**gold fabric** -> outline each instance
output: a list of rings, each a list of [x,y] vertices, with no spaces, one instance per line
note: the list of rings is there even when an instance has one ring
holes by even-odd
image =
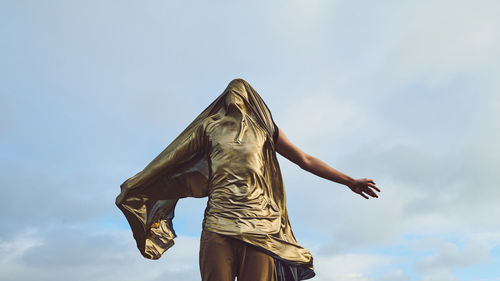
[[[274,258],[242,241],[223,235],[218,234],[207,230],[203,230],[201,235],[199,257],[199,262],[201,277],[201,281],[234,281],[237,275],[239,281],[280,281],[275,270]]]
[[[282,260],[312,269],[312,255],[297,243],[291,228],[286,208],[285,192],[280,170],[276,155],[273,137],[277,129],[269,110],[257,92],[243,79],[234,79],[222,94],[214,101],[163,151],[142,171],[125,181],[121,186],[121,192],[115,202],[125,215],[131,227],[139,249],[146,258],[157,259],[172,245],[175,234],[172,224],[173,212],[178,199],[186,197],[209,197],[203,224],[203,229],[235,238],[253,245]]]

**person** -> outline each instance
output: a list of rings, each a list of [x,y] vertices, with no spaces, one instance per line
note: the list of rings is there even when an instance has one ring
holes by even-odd
[[[175,206],[179,199],[187,197],[208,197],[203,220],[199,254],[200,272],[203,281],[232,281],[237,277],[239,281],[261,280],[266,281],[298,281],[314,277],[313,258],[310,252],[298,244],[291,227],[286,207],[285,191],[276,152],[303,169],[323,178],[345,185],[354,192],[367,199],[371,197],[377,198],[380,191],[373,180],[365,178],[355,179],[331,167],[319,159],[304,152],[292,143],[274,121],[267,105],[249,83],[242,79],[231,80],[227,87],[183,132],[140,172],[125,181],[121,186],[121,192],[116,199],[116,204],[124,214],[130,225],[139,250],[146,258],[157,259],[174,244],[175,233],[172,222]]]

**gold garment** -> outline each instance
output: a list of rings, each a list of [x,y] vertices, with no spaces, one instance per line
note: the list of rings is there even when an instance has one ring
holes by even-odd
[[[116,204],[122,211],[130,224],[138,247],[143,256],[150,259],[157,259],[174,244],[173,240],[176,236],[172,223],[174,209],[178,199],[186,197],[209,197],[203,223],[203,229],[238,239],[257,247],[285,263],[303,268],[308,272],[303,279],[314,276],[311,253],[297,243],[291,228],[287,212],[284,186],[275,150],[275,139],[278,129],[267,106],[255,90],[243,79],[234,79],[228,86],[195,120],[142,171],[125,181],[121,186],[121,192],[116,199]]]

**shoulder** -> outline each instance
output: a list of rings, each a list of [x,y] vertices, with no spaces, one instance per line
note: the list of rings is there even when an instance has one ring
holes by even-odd
[[[274,127],[273,138],[274,143],[276,144],[278,140],[279,136],[279,127],[273,122]]]

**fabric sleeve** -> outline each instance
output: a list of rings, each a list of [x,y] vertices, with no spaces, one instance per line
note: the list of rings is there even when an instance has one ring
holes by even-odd
[[[279,129],[277,125],[273,122],[274,126],[274,130],[273,137],[274,143],[276,143],[278,139],[279,133]]]
[[[204,127],[202,123],[197,124],[197,125],[187,129],[182,133],[140,172],[125,181],[121,186],[122,192],[117,199],[118,204],[129,191],[138,187],[152,185],[159,180],[160,177],[167,172],[177,169],[182,166],[183,163],[189,162],[203,151],[205,147]]]
[[[208,192],[208,163],[203,151],[205,143],[204,128],[200,125],[183,133],[158,156],[141,172],[132,178],[127,180],[125,184],[131,184],[132,189],[122,183],[122,191],[116,200],[116,204],[125,216],[131,228],[139,250],[144,257],[151,259],[158,259],[169,248],[174,244],[173,240],[176,236],[172,222],[175,207],[178,199],[186,197],[205,197]]]

